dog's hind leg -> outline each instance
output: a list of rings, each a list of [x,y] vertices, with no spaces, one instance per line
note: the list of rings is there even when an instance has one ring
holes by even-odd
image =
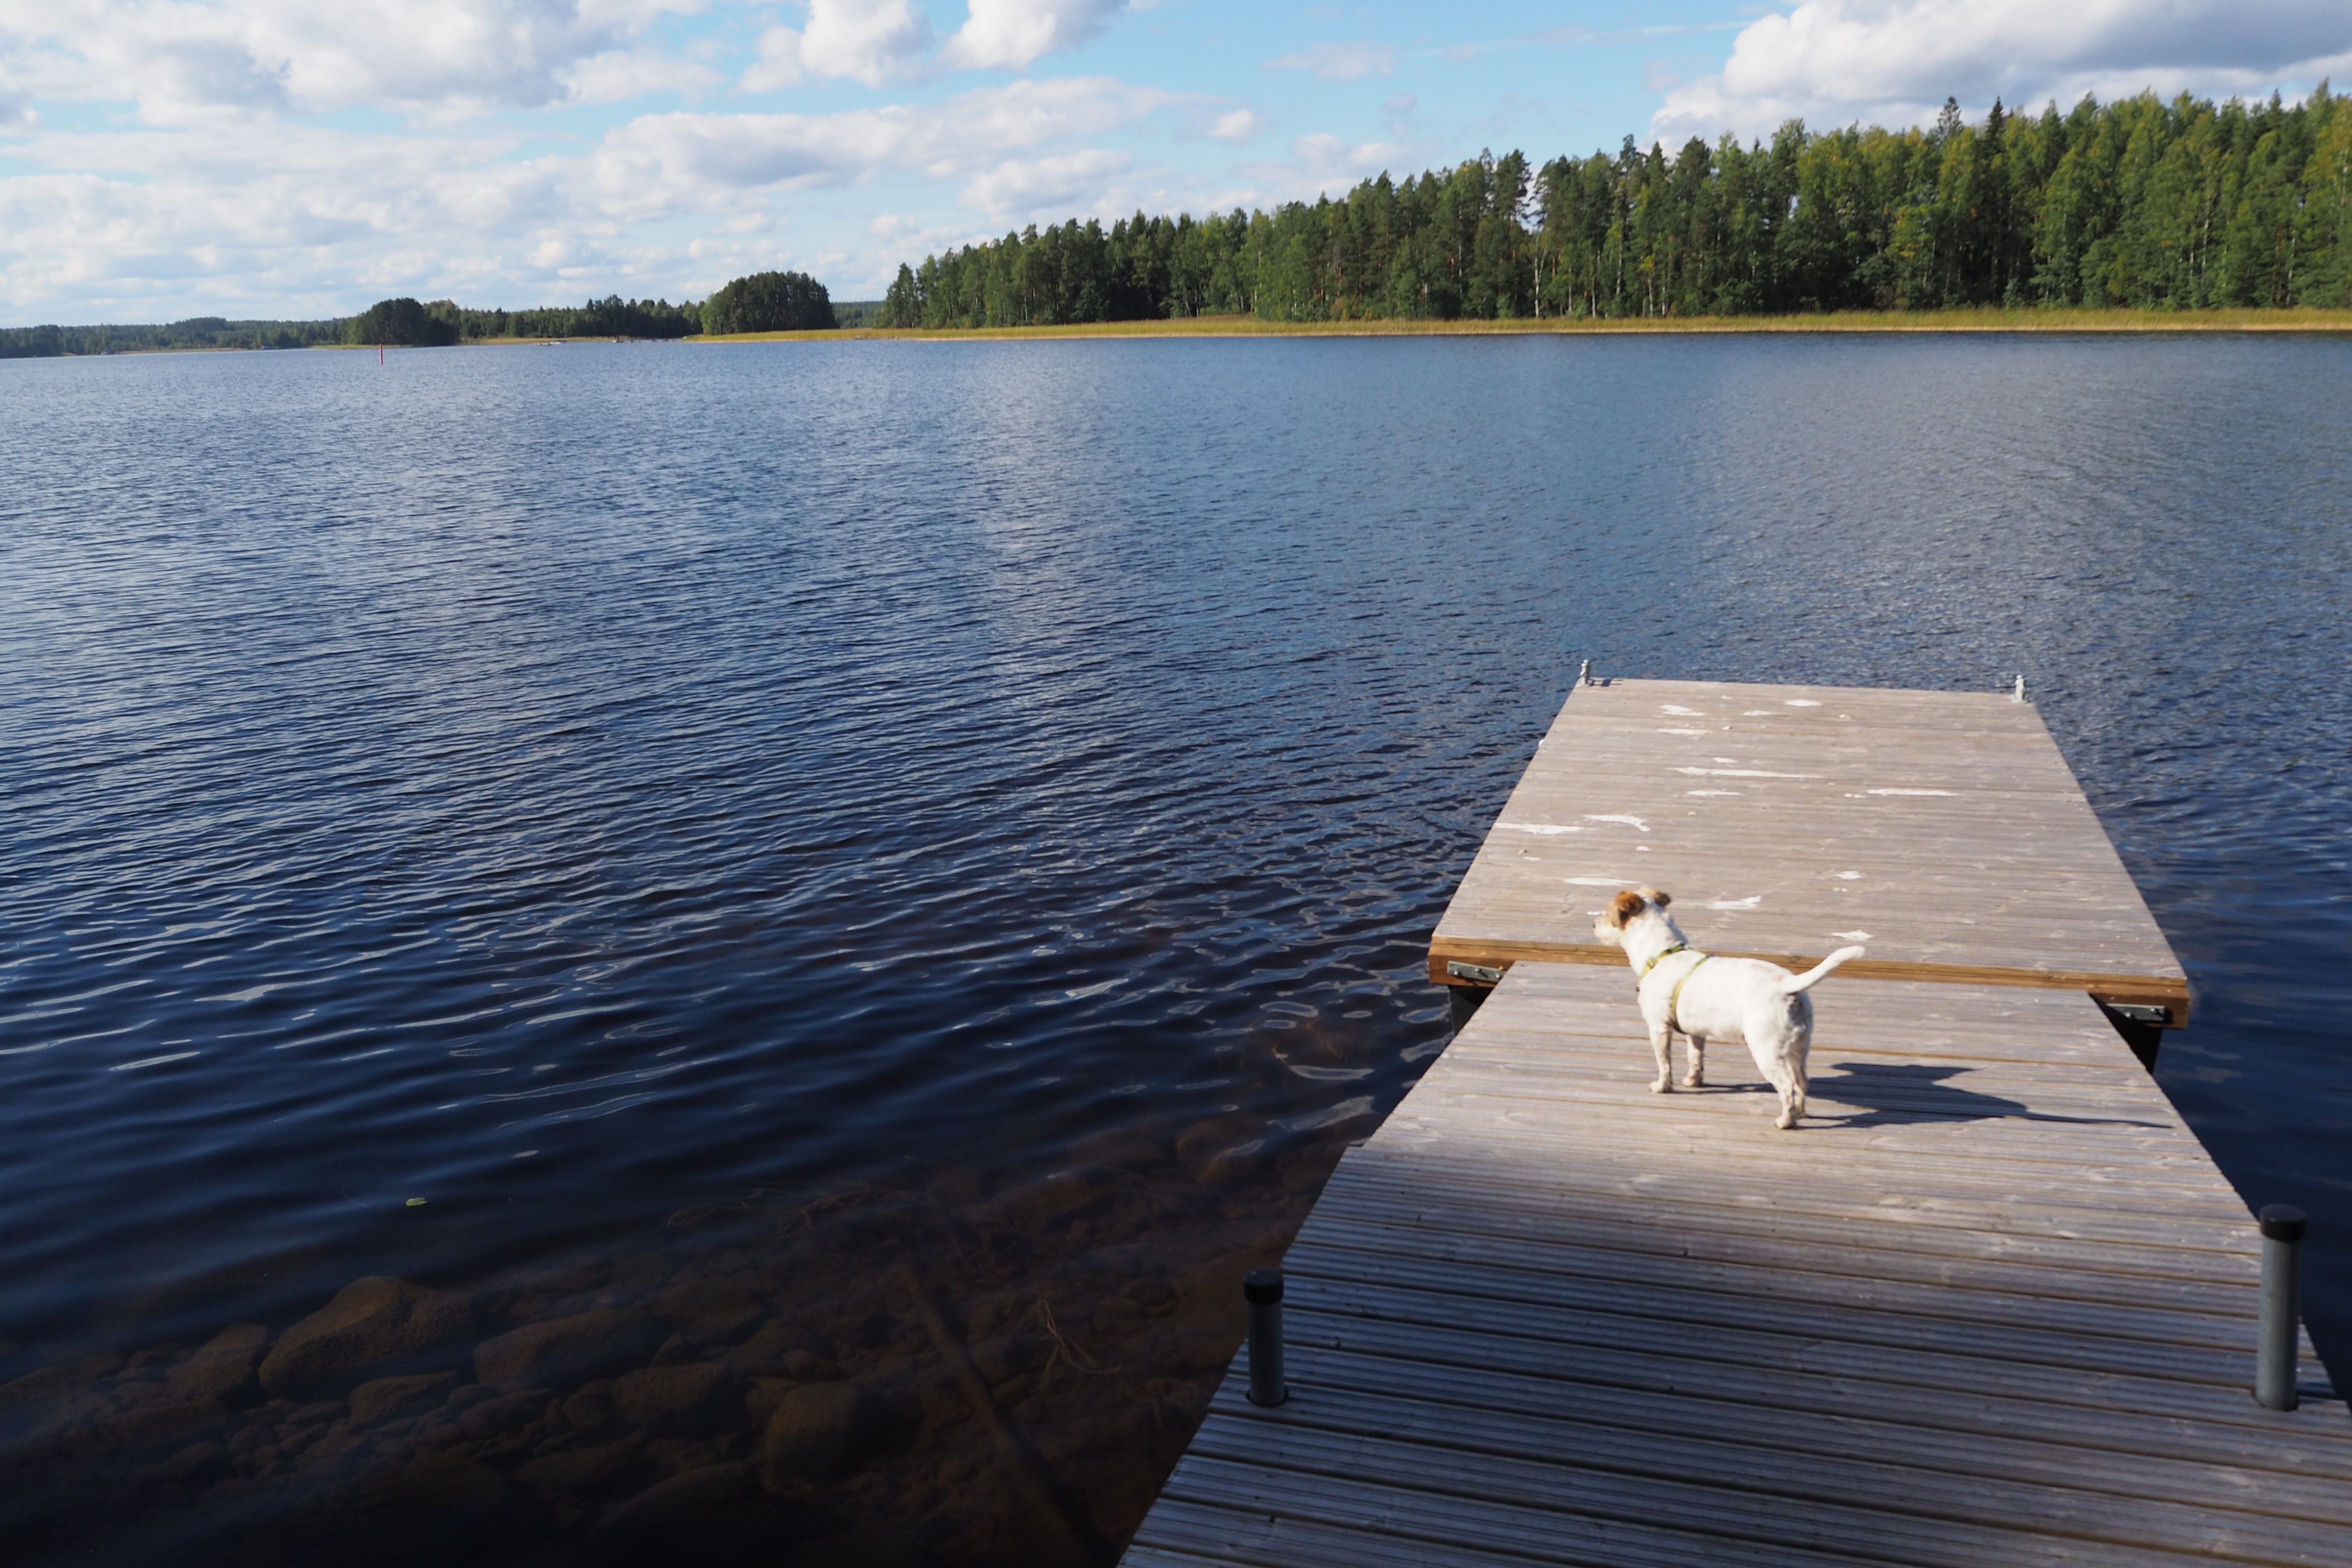
[[[1783,1109],[1777,1124],[1784,1130],[1791,1128],[1806,1115],[1809,1082],[1808,1064],[1813,1017],[1811,998],[1801,993],[1790,998],[1788,1026],[1779,1063],[1785,1080],[1775,1085],[1780,1089]]]
[[[1809,1083],[1808,1065],[1811,1027],[1810,1008],[1802,1026],[1784,1058],[1785,1068],[1790,1079],[1790,1088],[1784,1094],[1784,1110],[1787,1120],[1780,1124],[1784,1127],[1791,1126],[1806,1115]]]
[[[1671,1060],[1673,1032],[1662,1024],[1652,1026],[1651,1040],[1656,1063],[1656,1077],[1648,1087],[1654,1093],[1671,1092],[1674,1087],[1672,1076]]]
[[[1779,1098],[1781,1108],[1775,1125],[1783,1130],[1792,1129],[1806,1112],[1807,1083],[1801,1056],[1785,1053],[1767,1066],[1767,1075]]]
[[[1705,1037],[1695,1034],[1686,1035],[1686,1071],[1681,1081],[1685,1088],[1698,1088],[1704,1086],[1704,1061],[1706,1043]]]

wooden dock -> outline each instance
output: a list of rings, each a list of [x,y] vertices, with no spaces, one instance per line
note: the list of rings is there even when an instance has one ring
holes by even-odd
[[[1654,1097],[1644,1034],[1622,959],[1471,948],[1509,973],[1386,1123],[1343,1160],[1286,1257],[1289,1404],[1249,1405],[1244,1352],[1125,1558],[1135,1568],[1275,1565],[2187,1563],[2352,1563],[2352,1426],[2305,1342],[2304,1409],[2271,1413],[2251,1399],[2259,1250],[2251,1215],[2086,992],[2093,983],[2146,997],[2179,973],[2086,806],[2045,782],[2053,749],[2038,721],[1935,694],[1816,691],[1846,762],[1798,764],[1749,741],[1713,765],[1821,775],[1868,787],[1790,793],[1794,829],[1760,837],[1761,814],[1679,816],[1661,796],[1597,781],[1643,765],[1623,688],[1591,704],[1580,689],[1482,853],[1482,906],[1440,937],[1584,947],[1613,857],[1553,858],[1550,923],[1538,920],[1518,837],[1575,839],[1511,826],[1642,818],[1640,879],[1670,889],[1695,943],[1712,952],[1738,912],[1751,952],[1818,952],[1852,906],[1806,879],[1851,869],[1890,885],[1855,917],[1926,977],[1831,980],[1817,991],[1811,1115],[1793,1132],[1771,1126],[1772,1096],[1736,1043],[1711,1052],[1709,1088]],[[2071,949],[1990,984],[1977,971],[2030,958],[2034,904],[2004,901],[2000,878],[2020,871],[2073,911]],[[1895,893],[1901,881],[1942,886],[1989,937],[1980,950]],[[1712,686],[1663,698],[1712,715],[1762,708],[1782,689]],[[1909,802],[1966,801],[1996,757],[2021,781],[2014,800],[1913,816]],[[1610,711],[1591,755],[1563,742],[1563,728]],[[2002,738],[1895,745],[1885,734]],[[1869,789],[1949,788],[1950,795],[1871,795]],[[1663,683],[1633,685],[1655,712]],[[1905,759],[1864,773],[1868,752]]]

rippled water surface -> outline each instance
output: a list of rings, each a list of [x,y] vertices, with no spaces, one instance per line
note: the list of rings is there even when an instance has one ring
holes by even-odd
[[[685,1560],[1030,1563],[1100,1560],[1132,1528],[1231,1351],[1233,1275],[1277,1255],[1340,1148],[1397,1100],[1448,1033],[1421,954],[1451,889],[1585,657],[1616,675],[1996,689],[2020,669],[2197,986],[2197,1023],[2167,1043],[2158,1075],[2247,1197],[2313,1211],[2311,1327],[2342,1378],[2352,1373],[2352,1075],[2346,1070],[2352,342],[2210,336],[657,345],[15,362],[0,376],[0,1525],[25,1557],[309,1562],[336,1552],[560,1563],[656,1538]],[[810,1387],[856,1387],[869,1403],[811,1415],[857,1462],[798,1470],[773,1413]],[[596,1311],[603,1338],[501,1384],[477,1345]],[[392,1276],[344,1300],[365,1353],[251,1360],[356,1279]]]

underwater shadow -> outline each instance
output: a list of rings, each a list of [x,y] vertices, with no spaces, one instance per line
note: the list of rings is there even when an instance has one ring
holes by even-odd
[[[1809,1088],[1811,1096],[1868,1108],[1859,1113],[1841,1116],[1809,1108],[1807,1122],[1862,1129],[1937,1121],[2000,1119],[2087,1125],[2116,1125],[2157,1128],[2162,1124],[2124,1118],[2061,1116],[2034,1111],[2022,1101],[1966,1089],[1946,1081],[1976,1068],[1921,1064],[1839,1062],[1836,1076],[1811,1075]]]

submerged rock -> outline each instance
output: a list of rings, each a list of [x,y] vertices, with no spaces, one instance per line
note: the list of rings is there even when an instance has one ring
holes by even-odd
[[[548,1402],[545,1396],[533,1390],[491,1399],[467,1407],[459,1419],[463,1431],[469,1436],[478,1439],[489,1439],[521,1428],[544,1415]]]
[[[552,1454],[527,1462],[516,1473],[516,1479],[524,1487],[541,1496],[573,1495],[591,1496],[606,1495],[637,1468],[642,1458],[642,1441],[634,1436],[611,1443]]]
[[[740,1420],[740,1380],[723,1365],[712,1362],[642,1368],[624,1375],[613,1385],[613,1406],[621,1422],[663,1436],[694,1436],[714,1432]]]
[[[612,1396],[614,1384],[611,1380],[594,1380],[583,1385],[563,1403],[562,1413],[569,1428],[583,1437],[592,1438],[615,1425],[617,1420]]]
[[[722,1343],[747,1330],[763,1315],[761,1307],[742,1287],[724,1280],[698,1279],[670,1288],[648,1304],[656,1315],[677,1326],[691,1341],[705,1344]]]
[[[1072,1215],[1090,1206],[1106,1194],[1109,1182],[1108,1173],[1096,1167],[1075,1167],[1049,1173],[1046,1177],[998,1194],[995,1201],[1013,1223],[1038,1226]]]
[[[341,1389],[367,1369],[408,1360],[461,1337],[472,1328],[473,1317],[467,1299],[455,1293],[428,1289],[392,1277],[379,1276],[359,1279],[338,1292],[326,1307],[289,1329],[258,1367],[259,1384],[273,1397],[299,1398]]]
[[[1084,1136],[1068,1146],[1068,1158],[1074,1165],[1090,1165],[1129,1170],[1147,1170],[1167,1162],[1169,1153],[1157,1141],[1133,1130],[1117,1129]]]
[[[267,1327],[257,1323],[240,1323],[223,1330],[171,1373],[166,1385],[173,1397],[184,1400],[210,1401],[235,1405],[246,1403],[261,1393],[257,1372],[270,1339]]]
[[[683,1527],[703,1522],[706,1514],[743,1500],[751,1490],[750,1467],[740,1462],[693,1468],[658,1482],[614,1507],[589,1533],[592,1543],[622,1541],[651,1544]]]
[[[646,1363],[668,1336],[658,1320],[637,1309],[602,1309],[521,1327],[482,1342],[474,1352],[476,1376],[487,1385],[556,1387],[614,1374]]]
[[[355,1431],[380,1424],[427,1398],[438,1398],[457,1378],[455,1373],[446,1372],[373,1380],[355,1387],[349,1399],[350,1426]]]
[[[838,1350],[828,1338],[781,1319],[767,1323],[743,1345],[727,1353],[725,1363],[740,1375],[758,1377],[785,1373],[804,1382],[838,1373],[833,1359]]]
[[[1176,1152],[1190,1173],[1205,1185],[1231,1186],[1255,1177],[1270,1165],[1269,1130],[1260,1117],[1229,1115],[1199,1121],[1185,1129],[1176,1139]]]
[[[167,1445],[178,1446],[199,1434],[219,1429],[231,1416],[217,1403],[210,1400],[173,1400],[157,1387],[152,1397],[141,1400],[127,1409],[94,1423],[76,1446],[90,1450],[134,1453]]]
[[[829,1481],[849,1475],[888,1444],[897,1424],[887,1402],[859,1382],[834,1382],[802,1385],[787,1392],[772,1412],[762,1437],[761,1455],[761,1479],[770,1490],[777,1490],[796,1481]]]

